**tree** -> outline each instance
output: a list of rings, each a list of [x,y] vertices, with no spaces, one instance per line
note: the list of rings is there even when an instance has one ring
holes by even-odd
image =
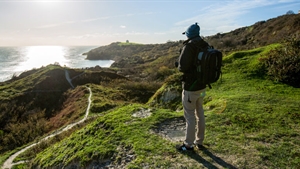
[[[289,10],[289,12],[288,10],[286,14],[289,15],[296,14],[291,10]]]

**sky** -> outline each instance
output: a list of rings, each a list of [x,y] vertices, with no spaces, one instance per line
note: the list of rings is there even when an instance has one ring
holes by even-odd
[[[107,45],[114,42],[124,42],[128,40],[130,42],[146,44],[155,44],[164,43],[171,41],[186,40],[186,36],[181,34],[192,24],[196,22],[200,25],[200,34],[205,37],[219,33],[226,33],[241,27],[250,26],[259,21],[265,21],[285,14],[290,10],[297,14],[300,9],[300,0],[0,0],[0,46],[38,46],[47,45],[70,46],[100,46]]]

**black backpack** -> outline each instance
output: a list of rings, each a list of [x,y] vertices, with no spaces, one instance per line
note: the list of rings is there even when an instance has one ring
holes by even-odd
[[[211,85],[211,83],[213,83],[217,81],[219,79],[222,72],[221,73],[222,59],[222,53],[218,50],[214,49],[212,46],[207,49],[199,51],[198,54],[195,64],[196,67],[197,81],[199,81],[204,84],[208,85],[210,89],[212,88]]]

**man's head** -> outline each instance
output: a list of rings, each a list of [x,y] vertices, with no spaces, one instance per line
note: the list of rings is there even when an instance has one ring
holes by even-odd
[[[195,37],[199,36],[200,32],[200,28],[198,24],[196,23],[194,24],[193,24],[187,28],[187,30],[181,34],[184,34],[190,39],[194,37]]]

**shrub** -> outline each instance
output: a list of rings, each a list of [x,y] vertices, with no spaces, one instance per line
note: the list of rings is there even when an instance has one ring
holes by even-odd
[[[267,74],[274,80],[282,82],[296,87],[300,87],[300,40],[290,39],[292,40],[287,40],[283,45],[270,51],[265,58],[260,59],[266,67],[267,70]]]
[[[151,96],[162,86],[161,82],[153,81],[140,81],[142,82],[133,81],[122,79],[118,79],[108,82],[101,82],[101,85],[105,87],[109,87],[113,86],[114,89],[118,90],[120,96],[122,93],[125,98],[120,98],[121,101],[122,99],[128,101],[142,103],[146,103]]]
[[[161,66],[157,71],[157,78],[160,79],[164,79],[169,76],[173,74],[174,74],[174,70],[170,69],[169,68],[165,66]]]

